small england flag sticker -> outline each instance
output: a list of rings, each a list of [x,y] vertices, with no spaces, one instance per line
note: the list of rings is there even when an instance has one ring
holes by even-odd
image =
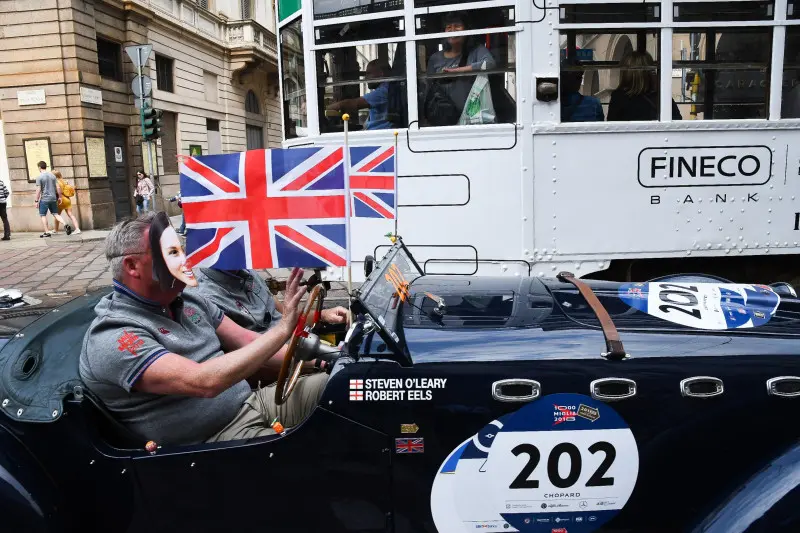
[[[363,379],[349,379],[349,386],[350,390],[349,395],[349,399],[352,401],[363,401],[364,397],[363,389],[364,387]]]

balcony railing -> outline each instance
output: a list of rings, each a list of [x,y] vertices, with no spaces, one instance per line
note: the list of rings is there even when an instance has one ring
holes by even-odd
[[[228,21],[226,36],[227,43],[230,48],[238,48],[254,46],[270,57],[277,58],[277,54],[276,37],[274,33],[268,30],[256,22],[251,20],[240,20],[238,21]]]
[[[262,53],[267,57],[277,61],[277,49],[275,33],[253,20],[229,20],[225,17],[211,13],[204,7],[203,2],[198,2],[194,0],[126,0],[126,3],[137,4],[144,7],[176,24],[201,36],[231,49],[241,49],[254,48]]]

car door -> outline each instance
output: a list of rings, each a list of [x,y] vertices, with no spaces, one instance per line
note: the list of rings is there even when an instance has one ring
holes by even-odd
[[[319,406],[304,423],[282,435],[257,439],[159,450],[155,455],[143,453],[133,460],[139,486],[147,503],[151,527],[157,531],[314,531],[337,532],[357,530],[376,533],[386,531],[389,494],[389,464],[385,436],[376,431],[342,418]],[[336,394],[326,389],[325,397]]]

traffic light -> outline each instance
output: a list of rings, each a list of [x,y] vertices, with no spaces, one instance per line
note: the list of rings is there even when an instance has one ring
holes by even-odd
[[[150,107],[149,103],[145,102],[142,109],[144,129],[143,132],[143,137],[145,141],[155,140],[161,136],[160,130],[163,126],[162,117],[164,112]]]

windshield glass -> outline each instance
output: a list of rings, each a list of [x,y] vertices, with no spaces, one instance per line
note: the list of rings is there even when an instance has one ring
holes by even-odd
[[[360,290],[358,298],[364,309],[382,328],[395,342],[399,342],[396,332],[397,316],[401,302],[405,302],[409,296],[409,286],[414,280],[423,275],[421,270],[402,243],[398,241],[377,265]]]

